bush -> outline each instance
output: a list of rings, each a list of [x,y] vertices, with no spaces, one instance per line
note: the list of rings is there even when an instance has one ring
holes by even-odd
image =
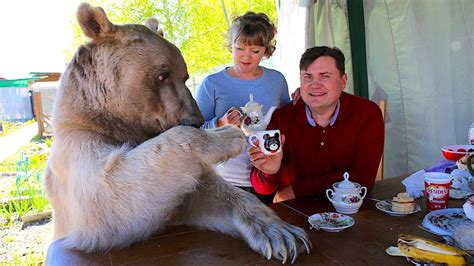
[[[17,122],[5,121],[1,122],[3,130],[0,132],[5,135],[21,128],[27,125],[29,125],[35,122],[34,118],[33,120],[29,120],[25,122]]]
[[[11,225],[15,221],[22,216],[28,214],[42,212],[51,208],[46,197],[42,181],[44,168],[45,168],[50,149],[53,139],[43,140],[37,137],[27,145],[20,148],[20,151],[8,158],[0,164],[0,171],[9,172],[16,172],[16,180],[12,183],[10,188],[3,191],[0,195],[3,199],[8,198],[12,199],[0,206],[0,213],[3,218],[1,224]]]

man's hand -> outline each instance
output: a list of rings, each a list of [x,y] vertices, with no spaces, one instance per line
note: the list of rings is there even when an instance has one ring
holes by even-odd
[[[279,190],[275,195],[273,201],[273,203],[276,203],[282,201],[290,200],[295,198],[294,192],[291,185],[289,185]]]
[[[282,151],[272,155],[266,155],[263,153],[258,145],[258,140],[255,141],[253,146],[252,144],[248,150],[250,160],[255,167],[263,172],[267,174],[274,174],[278,172],[280,168],[283,155],[283,146],[285,141],[285,137],[282,133],[281,138],[281,145]]]
[[[300,87],[298,87],[291,95],[291,97],[293,105],[296,105],[297,101],[301,98]]]
[[[237,108],[231,107],[222,117],[218,119],[217,123],[217,127],[221,127],[227,124],[232,124],[238,127],[240,127],[241,121],[241,116],[240,112],[236,109]]]

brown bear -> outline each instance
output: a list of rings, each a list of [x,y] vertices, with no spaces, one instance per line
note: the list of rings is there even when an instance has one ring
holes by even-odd
[[[311,243],[304,230],[286,223],[253,195],[231,185],[215,173],[212,166],[240,153],[246,140],[240,128],[231,126],[210,130],[200,129],[203,117],[184,82],[188,79],[187,68],[178,48],[144,25],[114,25],[108,19],[102,8],[83,4],[78,8],[77,17],[84,34],[91,38],[91,42],[79,48],[62,77],[53,115],[53,131],[55,139],[45,174],[45,184],[48,196],[53,207],[54,239],[64,238],[63,243],[66,247],[90,252],[130,246],[134,242],[146,239],[168,225],[189,225],[222,232],[243,238],[251,248],[269,258],[274,257],[285,262],[289,257],[293,262],[301,250],[310,251]]]

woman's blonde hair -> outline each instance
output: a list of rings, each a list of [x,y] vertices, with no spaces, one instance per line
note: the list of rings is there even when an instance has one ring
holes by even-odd
[[[274,39],[276,32],[276,28],[265,13],[246,12],[244,15],[237,17],[233,20],[232,24],[227,33],[229,51],[232,51],[232,45],[237,42],[247,45],[256,45],[265,47],[265,57],[269,57],[274,53],[276,41]]]

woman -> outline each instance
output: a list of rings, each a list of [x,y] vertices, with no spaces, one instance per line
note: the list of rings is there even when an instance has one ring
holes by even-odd
[[[243,15],[234,19],[228,31],[228,41],[233,60],[233,65],[224,69],[205,78],[197,91],[196,98],[197,103],[205,119],[204,128],[214,128],[229,124],[240,126],[241,122],[241,116],[238,110],[240,106],[244,106],[249,100],[249,94],[253,94],[253,99],[257,102],[264,105],[263,111],[265,114],[272,105],[280,107],[290,102],[287,83],[283,75],[278,71],[259,66],[263,57],[269,58],[275,49],[275,43],[274,39],[276,31],[275,27],[264,13],[247,12]],[[216,166],[216,171],[226,180],[234,185],[254,194],[265,203],[272,203],[272,195],[268,196],[259,195],[254,191],[250,182],[250,172],[252,165],[245,150],[243,153],[232,159]]]

